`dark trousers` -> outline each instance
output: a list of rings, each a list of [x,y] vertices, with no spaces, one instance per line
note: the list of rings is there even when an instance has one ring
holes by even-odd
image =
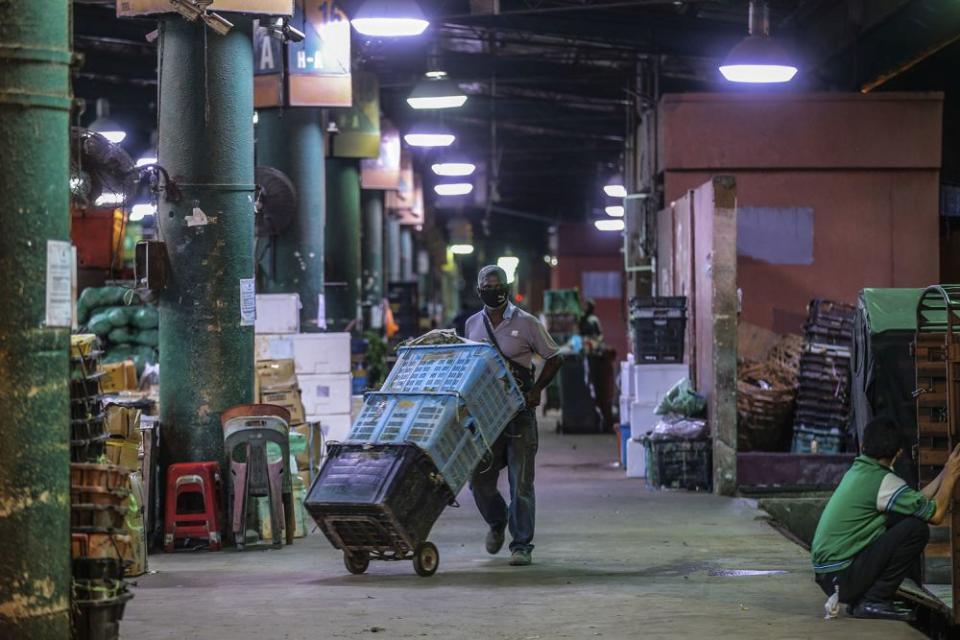
[[[510,550],[532,551],[535,522],[535,494],[534,490],[535,458],[538,447],[538,438],[536,418],[533,410],[522,410],[509,424],[504,432],[495,443],[490,454],[480,464],[471,479],[471,489],[478,508],[483,518],[491,528],[501,530],[509,527],[512,540]],[[510,490],[510,502],[509,509],[497,486],[500,471],[507,467]]]
[[[927,523],[915,517],[892,516],[888,521],[888,527],[884,534],[861,551],[850,566],[841,571],[816,575],[816,582],[827,595],[832,595],[838,584],[841,603],[853,605],[859,602],[891,602],[903,579],[909,578],[922,585],[921,555],[929,540],[929,527]]]

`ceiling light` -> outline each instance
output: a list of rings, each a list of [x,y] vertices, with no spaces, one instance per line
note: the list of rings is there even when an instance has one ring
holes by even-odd
[[[609,184],[605,186],[604,185],[603,189],[606,195],[610,197],[618,198],[622,198],[626,197],[627,193],[625,187],[621,184]]]
[[[438,195],[445,196],[454,196],[467,195],[473,191],[473,183],[445,183],[435,185],[434,190]]]
[[[625,225],[623,219],[601,219],[594,221],[594,224],[597,229],[601,231],[622,231]]]
[[[456,255],[469,255],[474,252],[474,248],[472,244],[454,244],[449,246],[450,252]]]
[[[351,23],[358,32],[364,35],[374,37],[407,37],[421,35],[429,25],[419,5],[413,0],[365,0],[358,9]]]
[[[445,162],[433,164],[431,168],[435,175],[446,177],[462,177],[472,175],[476,169],[476,164],[465,162]]]
[[[605,213],[610,216],[615,217],[624,217],[624,207],[620,205],[613,205],[605,207]]]
[[[156,164],[158,160],[156,157],[149,156],[145,156],[137,160],[135,164],[139,167]]]
[[[123,195],[118,193],[104,193],[98,197],[95,202],[96,206],[103,206],[121,204],[124,200]]]
[[[420,147],[443,147],[450,146],[456,140],[455,135],[445,128],[439,125],[420,124],[413,127],[404,137],[405,142],[411,146]]]
[[[90,125],[89,129],[101,135],[113,144],[118,144],[126,138],[126,133],[118,122],[110,116],[110,111],[109,102],[105,99],[101,98],[96,100],[96,112],[97,116],[93,123]]]
[[[458,108],[463,106],[467,99],[461,88],[445,76],[445,72],[431,72],[416,85],[407,99],[408,104],[414,109],[435,109]]]
[[[505,272],[507,279],[507,284],[512,284],[516,278],[516,272],[520,261],[518,257],[512,256],[504,256],[497,259],[497,266],[501,268]]]
[[[749,35],[729,52],[719,70],[728,81],[740,83],[782,83],[790,81],[797,72],[797,68],[792,62],[787,54],[769,34],[769,10],[766,2],[756,2],[751,0],[749,7]]]
[[[131,212],[128,219],[132,222],[141,221],[146,216],[156,215],[157,207],[152,204],[136,204],[131,208]]]

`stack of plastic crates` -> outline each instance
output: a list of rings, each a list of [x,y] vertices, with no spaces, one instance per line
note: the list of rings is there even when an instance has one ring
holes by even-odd
[[[448,345],[405,347],[399,350],[397,363],[379,392],[368,394],[362,411],[354,423],[348,439],[349,443],[415,444],[430,457],[455,495],[462,488],[483,456],[524,403],[524,398],[502,358],[493,347],[485,344],[454,344]]]

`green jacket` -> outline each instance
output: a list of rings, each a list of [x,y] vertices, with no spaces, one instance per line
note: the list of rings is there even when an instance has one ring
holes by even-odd
[[[913,516],[928,522],[936,510],[936,503],[908,485],[889,468],[882,465],[876,460],[860,454],[843,477],[837,489],[828,502],[819,522],[812,545],[812,560],[815,573],[829,573],[843,570],[851,564],[856,555],[884,533],[888,514]]]

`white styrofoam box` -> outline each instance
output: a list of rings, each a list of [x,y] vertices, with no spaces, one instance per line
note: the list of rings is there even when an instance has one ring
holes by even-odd
[[[646,403],[632,402],[630,410],[631,439],[641,439],[648,432],[653,430],[662,417],[655,414],[656,403]]]
[[[309,415],[350,414],[351,406],[352,380],[351,374],[306,374],[297,376],[305,413]]]
[[[293,344],[293,354],[297,374],[331,374],[349,373],[351,369],[351,337],[349,333],[303,333],[292,336]],[[343,411],[334,413],[349,413],[349,406]]]
[[[689,368],[687,364],[658,364],[634,365],[634,383],[633,400],[642,403],[657,403],[678,381],[689,376]]]
[[[619,403],[619,419],[621,424],[630,424],[630,413],[631,397],[621,395]]]
[[[294,345],[293,341],[294,335],[288,334],[264,334],[255,336],[255,359],[259,361],[262,360],[285,360],[294,359]]]
[[[280,294],[256,294],[256,309],[255,334],[294,334],[300,331],[300,311],[301,307],[299,294],[293,293],[284,293]]]
[[[635,391],[635,365],[630,361],[621,361],[620,366],[620,387],[621,395],[626,397],[633,398]]]
[[[343,442],[347,440],[352,424],[351,416],[348,414],[329,414],[325,415],[307,415],[307,421],[319,423],[324,442]]]
[[[626,476],[632,478],[646,478],[646,458],[645,445],[640,441],[629,439],[627,442],[627,459]]]

